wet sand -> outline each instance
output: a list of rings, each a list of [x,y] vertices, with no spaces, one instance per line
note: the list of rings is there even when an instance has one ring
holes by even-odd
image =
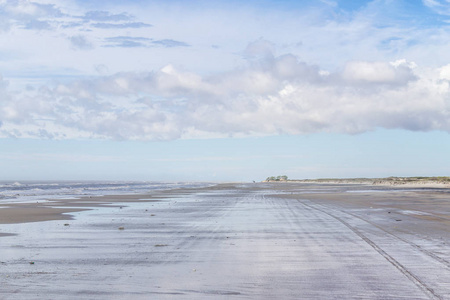
[[[45,201],[29,204],[2,204],[0,209],[0,245],[0,299],[450,299],[450,189],[426,189],[323,184],[285,183],[259,183],[255,184],[227,184],[209,188],[176,190],[145,195],[115,196]]]

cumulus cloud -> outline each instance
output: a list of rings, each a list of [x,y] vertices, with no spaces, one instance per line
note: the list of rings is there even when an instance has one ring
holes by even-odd
[[[414,64],[408,64],[404,59],[390,63],[384,62],[369,62],[359,61],[347,63],[343,71],[343,78],[347,81],[359,84],[363,83],[374,84],[382,84],[403,85],[410,81],[415,79],[415,75],[413,73]]]
[[[2,86],[0,121],[3,125],[0,129],[1,136],[64,138],[95,137],[113,139],[130,139],[143,140],[288,134],[299,134],[321,132],[359,133],[380,128],[428,131],[439,130],[450,132],[450,69],[447,65],[436,69],[422,69],[413,63],[403,60],[391,62],[370,62],[364,61],[350,62],[335,72],[325,72],[317,66],[304,63],[291,54],[249,62],[246,68],[204,76],[169,65],[154,72],[128,72],[86,80],[80,80],[16,94],[8,92],[6,85]]]

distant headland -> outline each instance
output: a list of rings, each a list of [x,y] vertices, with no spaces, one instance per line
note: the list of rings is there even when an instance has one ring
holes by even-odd
[[[357,184],[380,185],[384,185],[395,186],[399,185],[412,186],[423,186],[450,187],[450,177],[446,176],[426,177],[397,177],[375,178],[331,178],[309,179],[290,179],[285,175],[281,176],[274,176],[266,178],[263,182],[285,182],[308,183],[340,184]]]

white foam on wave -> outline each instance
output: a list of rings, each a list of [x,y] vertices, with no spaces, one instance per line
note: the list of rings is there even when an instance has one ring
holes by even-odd
[[[97,196],[117,194],[128,194],[147,193],[156,190],[178,189],[182,188],[210,186],[212,183],[188,182],[120,182],[115,181],[111,182],[101,181],[79,181],[75,182],[13,182],[0,182],[0,202],[8,202],[17,203],[41,201],[48,199],[77,198],[83,196]]]

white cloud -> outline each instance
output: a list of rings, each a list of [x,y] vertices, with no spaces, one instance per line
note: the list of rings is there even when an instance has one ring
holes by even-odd
[[[345,65],[341,71],[325,73],[318,67],[301,62],[294,55],[284,55],[251,62],[238,70],[205,76],[181,70],[169,64],[157,72],[139,73],[129,72],[88,80],[76,81],[14,95],[3,87],[3,93],[7,93],[7,97],[2,97],[0,120],[3,124],[0,130],[2,136],[64,138],[95,137],[113,139],[129,139],[144,140],[259,135],[296,134],[323,132],[357,133],[381,128],[400,128],[410,130],[441,130],[450,132],[450,88],[448,78],[448,66],[435,69],[422,69],[404,60],[392,62],[351,62]]]
[[[62,13],[59,8],[52,4],[42,4],[34,1],[20,0],[11,0],[9,1],[5,1],[2,5],[4,10],[14,16],[21,18],[44,17],[58,17],[62,15]]]
[[[0,41],[3,45],[0,67],[11,83],[10,87],[4,86],[5,81],[0,80],[0,135],[57,138],[96,137],[118,139],[164,139],[305,133],[327,131],[354,133],[372,130],[378,127],[417,130],[449,130],[449,59],[448,42],[450,35],[447,27],[423,27],[412,25],[411,18],[395,19],[402,7],[394,1],[372,1],[364,8],[343,12],[334,1],[321,1],[332,5],[321,4],[292,12],[273,6],[273,10],[250,6],[235,7],[227,4],[199,9],[176,4],[146,3],[138,6],[130,4],[95,4],[86,9],[75,2],[60,2],[56,5],[49,0],[26,1],[22,0],[0,1]],[[446,2],[427,0],[427,6],[443,8]],[[27,83],[33,84],[34,89],[25,89]]]
[[[377,84],[387,84],[402,85],[414,79],[414,75],[410,66],[404,61],[396,61],[391,63],[383,62],[368,62],[360,61],[347,63],[343,72],[343,76],[345,80],[361,83],[363,82]]]
[[[446,65],[440,68],[440,78],[447,80],[450,80],[450,64],[449,64],[447,65]]]

